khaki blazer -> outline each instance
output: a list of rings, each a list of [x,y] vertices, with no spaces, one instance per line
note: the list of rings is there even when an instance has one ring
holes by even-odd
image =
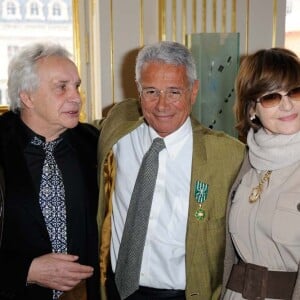
[[[193,140],[193,155],[188,220],[186,239],[186,298],[196,300],[220,299],[225,243],[225,217],[227,197],[231,186],[237,174],[244,156],[245,146],[237,140],[221,132],[215,132],[204,127],[192,118]],[[136,128],[144,121],[140,109],[139,102],[135,100],[126,100],[114,106],[106,118],[101,124],[101,130],[98,148],[98,160],[100,192],[98,215],[98,221],[100,236],[100,258],[101,280],[101,291],[102,299],[106,299],[105,286],[106,272],[109,261],[109,251],[111,231],[110,219],[112,208],[111,197],[114,186],[114,177],[116,170],[111,150],[113,145],[122,137]],[[199,206],[194,197],[195,181],[197,180],[208,184],[208,196],[203,205],[206,215],[205,219],[200,221],[195,217],[195,213]]]

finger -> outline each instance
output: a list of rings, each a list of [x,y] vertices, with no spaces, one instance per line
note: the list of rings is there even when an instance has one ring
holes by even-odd
[[[78,260],[79,257],[76,255],[67,254],[63,253],[51,253],[51,257],[55,259],[61,259],[59,260],[69,261],[73,262]]]
[[[63,291],[68,291],[72,289],[78,285],[81,281],[82,280],[70,280],[56,285],[58,286],[55,289]]]
[[[86,265],[84,265],[77,263],[67,263],[65,267],[67,271],[77,273],[92,273],[94,272],[94,268],[90,266]]]

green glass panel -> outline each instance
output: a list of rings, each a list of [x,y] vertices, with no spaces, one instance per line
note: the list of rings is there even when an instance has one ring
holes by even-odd
[[[218,130],[222,130],[231,135],[237,137],[237,132],[235,128],[235,119],[233,113],[233,106],[235,98],[234,87],[234,83],[238,68],[239,62],[239,33],[199,33],[197,34],[191,34],[190,38],[191,46],[191,51],[195,59],[198,77],[200,81],[200,88],[198,93],[197,100],[193,107],[192,115],[207,127]]]

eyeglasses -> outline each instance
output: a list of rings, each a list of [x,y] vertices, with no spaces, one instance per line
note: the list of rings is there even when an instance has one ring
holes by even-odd
[[[285,97],[285,96],[294,101],[300,101],[300,86],[295,88],[294,88],[289,91],[285,94],[283,94],[276,92],[264,95],[257,99],[256,102],[261,104],[264,108],[269,108],[274,107],[279,105],[283,97]]]
[[[146,101],[154,101],[158,100],[162,92],[165,96],[167,101],[171,102],[175,102],[181,99],[182,95],[187,91],[190,89],[186,89],[172,88],[168,88],[164,90],[160,90],[155,88],[143,88],[140,92],[140,96]]]

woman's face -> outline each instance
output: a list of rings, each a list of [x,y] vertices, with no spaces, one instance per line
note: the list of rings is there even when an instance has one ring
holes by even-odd
[[[263,126],[268,133],[273,134],[285,134],[287,135],[296,133],[300,131],[300,99],[293,100],[287,95],[287,91],[279,91],[278,93],[282,95],[281,101],[276,106],[268,107],[264,107],[261,102],[256,103],[255,107],[250,110],[250,115],[252,116],[255,114],[260,120]]]

